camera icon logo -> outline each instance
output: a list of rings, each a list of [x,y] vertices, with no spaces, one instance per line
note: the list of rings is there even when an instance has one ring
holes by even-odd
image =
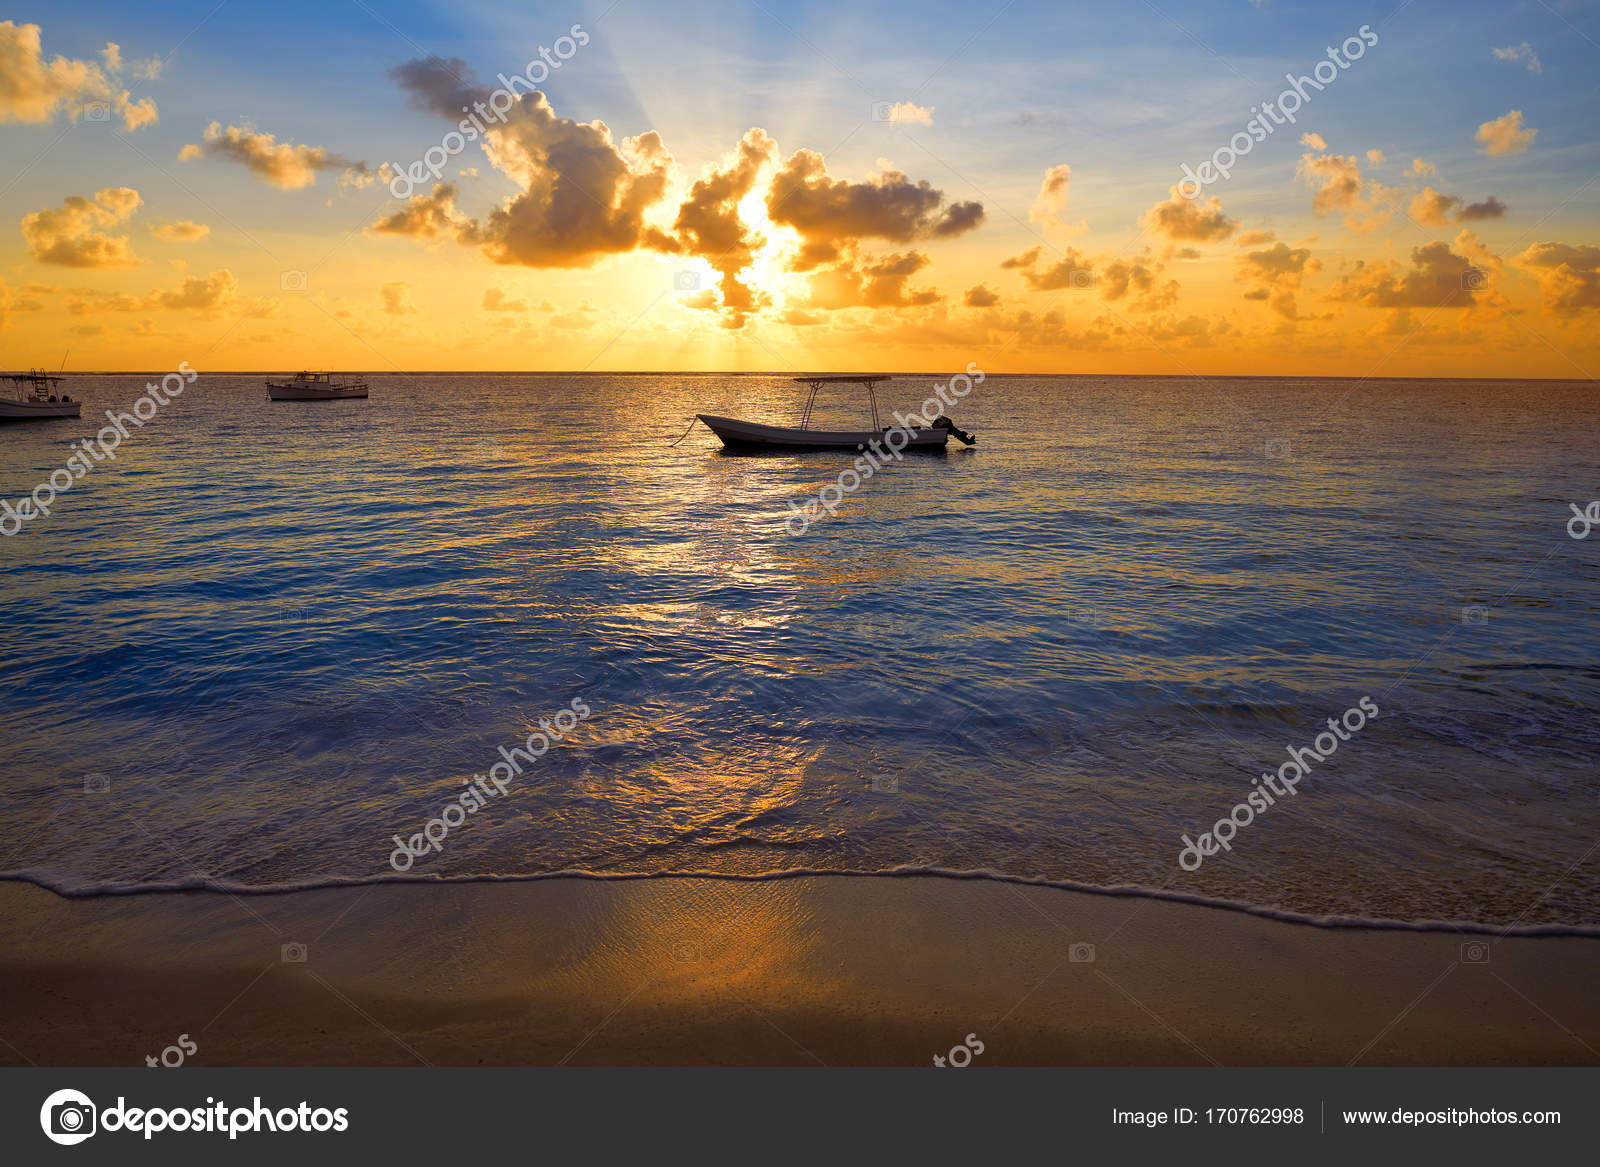
[[[869,779],[867,786],[872,793],[898,793],[898,778],[890,775],[876,775]]]
[[[886,101],[881,101],[871,104],[871,118],[875,121],[886,122],[891,120],[894,103]]]
[[[280,951],[282,963],[305,963],[307,959],[307,947],[304,943],[290,942],[282,945]]]
[[[1469,941],[1461,945],[1461,962],[1465,964],[1487,964],[1490,960],[1490,947],[1485,941]]]
[[[1096,958],[1096,949],[1092,943],[1084,942],[1078,942],[1069,946],[1068,957],[1070,963],[1093,963]]]
[[[674,278],[674,287],[676,291],[685,292],[691,292],[701,290],[701,277],[699,271],[689,270],[683,270],[675,273]]]
[[[95,1104],[83,1093],[69,1088],[53,1092],[45,1101],[40,1112],[41,1127],[48,1138],[59,1145],[76,1145],[95,1134],[97,1127],[97,1110]]]
[[[693,942],[681,942],[673,946],[672,953],[673,959],[680,963],[691,963],[699,961],[703,955],[699,945]]]
[[[296,270],[289,270],[281,273],[280,281],[281,289],[290,292],[306,292],[308,281],[307,272]]]
[[[92,794],[108,793],[110,786],[110,777],[103,773],[95,772],[84,777],[84,792]]]
[[[1091,287],[1094,280],[1091,268],[1077,267],[1070,272],[1069,283],[1072,288],[1079,289]]]
[[[85,104],[82,113],[82,119],[86,122],[109,122],[111,110],[109,103],[102,101],[93,101]]]
[[[1490,612],[1487,607],[1477,606],[1469,606],[1461,608],[1461,620],[1462,624],[1481,625],[1485,624],[1489,621]]]
[[[1488,285],[1489,275],[1485,270],[1475,267],[1468,267],[1461,274],[1461,284],[1464,289],[1470,291],[1484,290]]]
[[[1291,443],[1286,439],[1270,439],[1265,444],[1265,453],[1268,458],[1279,459],[1287,459],[1291,453]]]

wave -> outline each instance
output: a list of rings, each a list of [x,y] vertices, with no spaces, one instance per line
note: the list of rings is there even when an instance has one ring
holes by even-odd
[[[752,883],[804,878],[946,879],[1038,887],[1085,894],[1154,900],[1241,913],[1289,924],[1327,929],[1378,930],[1426,933],[1442,932],[1503,937],[1567,937],[1600,938],[1600,925],[1541,924],[1504,926],[1478,921],[1400,920],[1339,915],[1319,916],[1279,908],[1136,885],[1101,885],[1014,875],[983,869],[959,870],[928,866],[902,866],[880,870],[793,868],[748,873],[696,870],[649,872],[602,872],[578,869],[516,874],[413,875],[401,874],[355,877],[328,876],[266,885],[199,879],[127,884],[111,883],[71,886],[38,872],[0,872],[0,882],[25,882],[70,899],[149,894],[214,892],[231,895],[283,895],[338,888],[409,884],[432,885],[494,883],[523,883],[565,879],[617,882],[675,879]]]

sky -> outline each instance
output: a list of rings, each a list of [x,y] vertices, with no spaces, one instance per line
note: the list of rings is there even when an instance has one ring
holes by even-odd
[[[0,368],[267,370],[643,370],[991,372],[1595,378],[1600,372],[1600,0],[1118,3],[649,3],[377,3],[373,0],[117,4],[66,2],[13,5],[0,41]]]

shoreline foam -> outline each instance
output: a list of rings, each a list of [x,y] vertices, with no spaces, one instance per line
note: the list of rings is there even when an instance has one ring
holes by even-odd
[[[286,884],[254,885],[222,880],[195,879],[141,884],[104,884],[74,889],[35,872],[0,872],[0,884],[23,883],[71,900],[207,892],[239,896],[276,896],[344,888],[408,885],[440,886],[534,883],[551,880],[582,880],[604,882],[691,880],[739,883],[765,883],[793,879],[830,878],[892,879],[927,878],[987,882],[1120,898],[1141,898],[1244,914],[1288,924],[1327,929],[1444,932],[1501,937],[1567,937],[1600,938],[1600,924],[1558,924],[1502,925],[1484,921],[1408,920],[1342,915],[1320,916],[1288,909],[1136,885],[1101,885],[1014,875],[985,869],[963,870],[923,866],[874,870],[811,868],[776,869],[760,872],[725,872],[702,870],[672,870],[657,872],[607,872],[578,869],[512,874],[486,873],[455,875],[419,874],[383,874],[365,877],[320,877]]]

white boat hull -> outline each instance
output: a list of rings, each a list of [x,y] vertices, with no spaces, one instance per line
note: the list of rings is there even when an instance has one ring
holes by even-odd
[[[886,447],[885,436],[892,430],[836,431],[774,426],[712,415],[697,415],[722,441],[726,447],[739,449],[854,450],[878,442]],[[909,442],[903,445],[896,439],[894,449],[944,450],[950,433],[942,428],[912,430]]]
[[[16,421],[39,420],[81,417],[82,403],[77,401],[65,402],[41,402],[8,400],[0,399],[0,421]]]
[[[342,389],[303,387],[284,385],[269,385],[269,399],[276,401],[298,401],[356,399],[366,399],[370,395],[366,387]]]

